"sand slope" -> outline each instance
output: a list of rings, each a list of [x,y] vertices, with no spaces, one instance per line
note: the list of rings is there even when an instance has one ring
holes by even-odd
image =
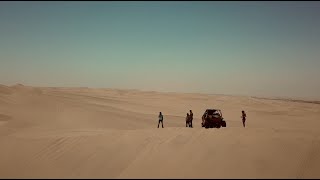
[[[320,105],[316,103],[263,99],[235,96],[147,92],[131,90],[76,88],[38,88],[21,85],[11,87],[0,85],[0,178],[320,178]],[[227,122],[227,128],[217,129],[204,129],[200,127],[200,118],[206,108],[220,108]],[[193,110],[195,118],[194,123],[195,128],[185,128],[184,118],[189,109]],[[163,111],[165,129],[156,129],[158,112]],[[243,129],[240,118],[242,108],[246,111],[248,116],[247,127]]]

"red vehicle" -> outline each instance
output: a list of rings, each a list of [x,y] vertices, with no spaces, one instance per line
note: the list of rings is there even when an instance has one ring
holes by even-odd
[[[209,128],[215,128],[226,127],[226,122],[223,117],[222,114],[221,110],[217,109],[207,109],[203,115],[202,118],[202,124],[201,122],[202,127]]]

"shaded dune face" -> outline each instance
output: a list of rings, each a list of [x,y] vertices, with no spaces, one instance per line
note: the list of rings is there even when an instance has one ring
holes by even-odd
[[[21,85],[9,86],[0,86],[0,178],[319,178],[320,156],[320,105],[316,103],[265,99],[236,96],[194,94],[147,92],[136,90],[97,89],[83,88],[40,88]],[[222,110],[223,115],[227,122],[227,127],[219,129],[207,129],[201,128],[201,117],[207,108],[217,108]],[[191,108],[194,114],[193,128],[185,128],[185,117]],[[157,128],[158,120],[158,115],[161,110],[164,116],[164,128]],[[241,110],[245,110],[247,114],[246,128],[242,128],[241,115]]]

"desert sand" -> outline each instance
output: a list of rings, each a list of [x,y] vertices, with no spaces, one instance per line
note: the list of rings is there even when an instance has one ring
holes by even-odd
[[[252,97],[179,93],[167,93],[112,89],[33,87],[21,85],[8,86],[0,85],[0,178],[320,178],[320,104],[315,102],[262,99]],[[222,110],[223,115],[227,122],[227,127],[218,129],[205,129],[201,127],[201,117],[206,108],[217,108]],[[194,114],[194,128],[185,128],[185,116],[191,108]],[[159,110],[164,113],[164,128],[157,128]],[[245,110],[247,114],[247,126],[242,128],[241,115],[241,110]]]

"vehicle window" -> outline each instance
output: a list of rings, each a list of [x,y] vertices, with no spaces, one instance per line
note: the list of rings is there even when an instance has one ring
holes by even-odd
[[[214,115],[212,114],[216,111],[214,110],[208,110],[208,115]]]

